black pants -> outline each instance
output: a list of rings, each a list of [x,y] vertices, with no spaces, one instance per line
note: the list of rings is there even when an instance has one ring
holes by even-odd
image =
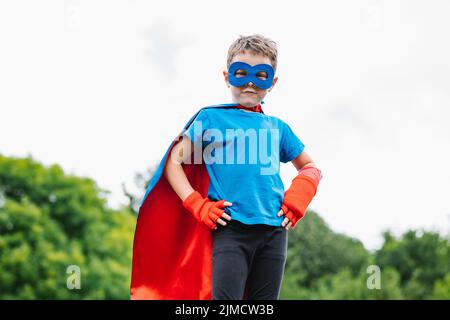
[[[225,227],[217,223],[218,229],[213,232],[212,300],[242,300],[246,284],[248,280],[248,300],[254,300],[268,299],[273,300],[278,299],[287,255],[287,231],[281,226],[277,227],[260,224],[252,225],[247,225],[235,220],[230,220]]]

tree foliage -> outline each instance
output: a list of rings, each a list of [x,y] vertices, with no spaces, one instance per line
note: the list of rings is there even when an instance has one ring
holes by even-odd
[[[433,232],[425,231],[410,230],[397,239],[389,232],[384,232],[384,243],[381,249],[376,252],[375,257],[376,263],[383,267],[390,267],[395,269],[399,272],[401,285],[404,289],[405,298],[416,299],[425,299],[433,296],[433,292],[436,286],[442,286],[445,282],[445,277],[450,275],[450,250],[449,239],[443,238],[440,234]],[[448,291],[450,287],[446,287]]]
[[[93,179],[66,174],[58,165],[45,166],[30,158],[9,158],[0,155],[0,299],[129,299],[132,243],[138,205],[154,170],[150,169],[146,174],[135,176],[140,191],[135,194],[123,188],[131,203],[116,210],[109,208],[106,199],[107,191],[100,189]],[[368,251],[359,240],[334,232],[317,213],[310,210],[296,228],[289,231],[288,255],[280,299],[450,299],[450,272],[449,239],[436,232],[411,230],[397,238],[389,232],[384,232],[384,242],[381,248],[373,252]],[[68,289],[68,281],[72,275],[67,273],[69,266],[79,266],[81,273],[81,289]],[[370,278],[378,275],[368,273],[368,266],[379,266],[379,288],[369,286]]]
[[[0,156],[0,270],[0,298],[5,299],[127,299],[129,295],[129,285],[132,238],[134,230],[135,219],[126,208],[119,210],[112,210],[106,206],[105,192],[99,188],[93,180],[65,174],[59,166],[53,165],[47,168],[30,157],[19,159]],[[68,277],[67,268],[72,265],[79,266],[81,273],[81,289],[69,290],[67,284]]]

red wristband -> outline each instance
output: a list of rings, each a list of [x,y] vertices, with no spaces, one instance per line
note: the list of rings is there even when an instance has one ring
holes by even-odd
[[[315,196],[318,185],[322,177],[320,170],[314,167],[309,166],[301,169],[298,175],[293,179],[290,188],[285,192],[282,209],[285,215],[292,223],[293,228],[304,215],[309,204]]]

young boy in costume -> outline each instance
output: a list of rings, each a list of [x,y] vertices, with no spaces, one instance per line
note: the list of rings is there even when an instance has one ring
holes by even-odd
[[[277,63],[277,50],[275,42],[259,35],[238,38],[229,48],[227,63],[228,70],[223,72],[225,82],[230,89],[233,103],[216,105],[203,108],[193,116],[169,148],[148,187],[139,212],[134,242],[131,299],[278,299],[287,255],[287,233],[304,215],[309,204],[315,195],[322,174],[304,149],[304,145],[287,124],[279,118],[264,114],[261,107],[262,100],[274,87],[278,79],[275,75]],[[279,173],[280,162],[291,162],[298,171],[289,188],[285,191]]]

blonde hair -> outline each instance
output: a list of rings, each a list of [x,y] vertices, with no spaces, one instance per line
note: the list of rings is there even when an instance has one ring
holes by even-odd
[[[232,43],[228,51],[227,62],[227,70],[230,66],[231,62],[236,55],[245,51],[243,50],[247,50],[254,54],[259,54],[268,57],[271,61],[274,71],[276,71],[277,63],[277,46],[275,41],[258,34],[248,36],[244,36],[240,35],[239,38]]]

